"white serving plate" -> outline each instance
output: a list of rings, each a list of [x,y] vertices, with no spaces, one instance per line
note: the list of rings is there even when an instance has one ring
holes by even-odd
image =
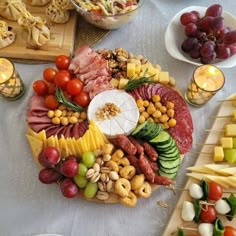
[[[165,33],[165,45],[168,52],[172,57],[182,61],[196,65],[201,65],[201,63],[197,60],[199,59],[193,59],[186,53],[182,51],[181,46],[182,43],[186,37],[184,33],[184,27],[180,22],[180,17],[183,13],[192,11],[194,10],[199,12],[202,18],[204,15],[207,8],[205,7],[194,6],[190,6],[182,10],[175,15],[168,25],[168,26]],[[214,61],[216,62],[212,64],[220,68],[230,68],[235,66],[236,64],[236,54],[231,57],[225,60],[216,60]],[[225,25],[231,27],[232,29],[236,29],[236,18],[231,14],[229,12],[223,11],[222,16],[223,16]]]

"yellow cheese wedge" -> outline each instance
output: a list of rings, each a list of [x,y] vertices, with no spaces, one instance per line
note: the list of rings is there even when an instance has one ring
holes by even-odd
[[[212,170],[205,166],[191,166],[193,167],[189,167],[186,169],[194,172],[205,173],[210,174],[214,174],[215,172],[216,171]]]
[[[217,173],[222,174],[220,175],[231,176],[236,176],[236,167],[228,167],[230,168],[226,168],[218,170]]]
[[[135,67],[136,67],[135,63],[127,63],[127,77],[130,78],[134,77],[135,75],[136,70]]]
[[[30,145],[30,146],[32,153],[34,159],[37,164],[42,167],[39,162],[38,160],[38,156],[41,152],[43,149],[43,142],[37,138],[34,137],[30,135],[26,135],[29,143]]]

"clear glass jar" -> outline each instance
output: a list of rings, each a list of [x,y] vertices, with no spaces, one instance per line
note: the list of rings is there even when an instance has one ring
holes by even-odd
[[[25,91],[23,82],[20,77],[18,73],[15,69],[14,64],[9,60],[5,58],[0,58],[0,93],[2,96],[3,97],[8,100],[15,100],[19,98],[23,95]]]

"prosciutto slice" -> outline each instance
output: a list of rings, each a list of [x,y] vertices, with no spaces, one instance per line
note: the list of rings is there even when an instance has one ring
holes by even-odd
[[[111,89],[113,88],[111,84],[110,83],[111,78],[112,78],[110,69],[109,69],[107,61],[100,55],[89,47],[87,46],[83,46],[75,51],[75,54],[73,58],[69,67],[69,70],[72,70],[75,75],[80,78],[80,79],[84,84],[85,85],[84,90],[89,93],[90,99],[91,99],[97,94],[105,90]]]

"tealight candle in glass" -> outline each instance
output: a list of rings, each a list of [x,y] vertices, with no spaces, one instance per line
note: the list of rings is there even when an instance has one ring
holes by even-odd
[[[14,64],[9,60],[5,58],[0,58],[0,94],[5,98],[8,100],[15,100],[21,97],[24,93],[24,86],[22,81],[18,73],[15,69]]]
[[[225,80],[224,75],[221,70],[214,66],[210,65],[204,65],[197,67],[193,74],[192,78],[185,94],[185,98],[189,104],[194,106],[199,107],[207,103],[216,93],[218,91],[223,87]]]

